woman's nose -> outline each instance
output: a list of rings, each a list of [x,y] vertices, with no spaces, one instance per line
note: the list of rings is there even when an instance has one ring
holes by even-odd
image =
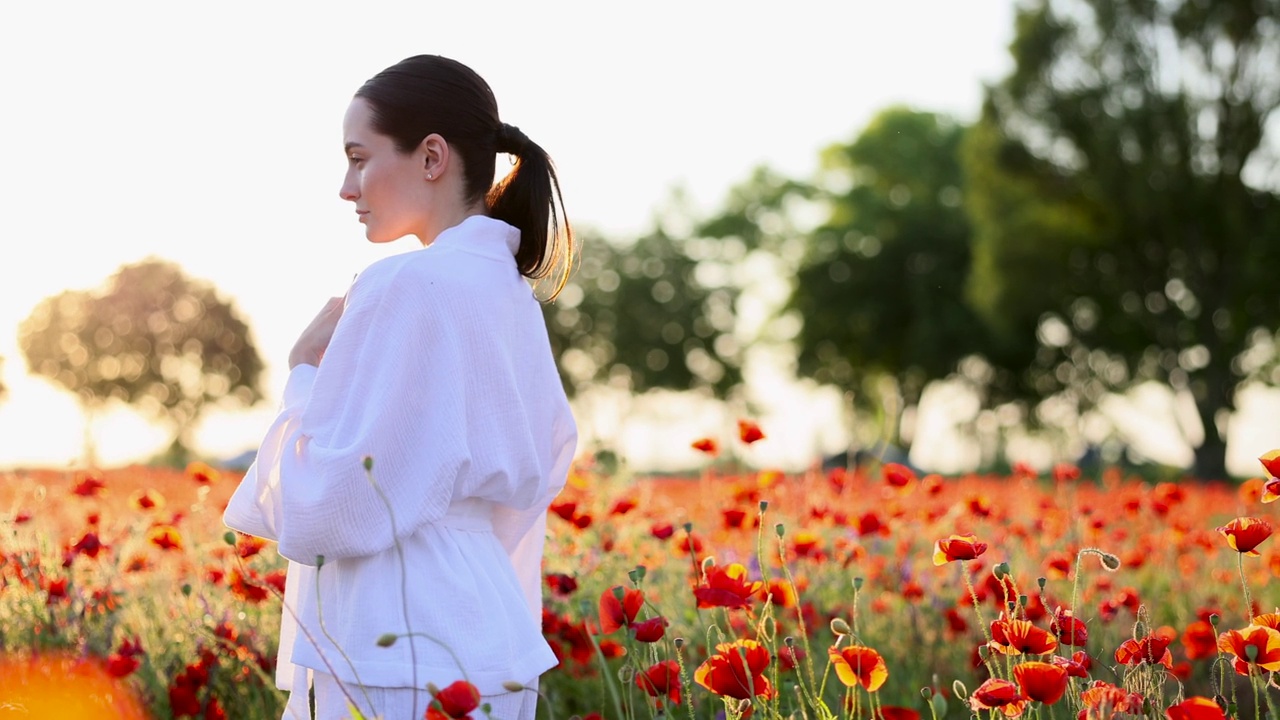
[[[357,183],[353,182],[352,178],[348,175],[341,186],[339,191],[339,195],[341,199],[354,202],[358,199],[359,195]]]

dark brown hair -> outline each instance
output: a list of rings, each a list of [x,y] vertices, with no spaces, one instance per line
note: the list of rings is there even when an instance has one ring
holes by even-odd
[[[464,172],[464,197],[469,203],[483,199],[489,215],[520,229],[521,242],[515,258],[522,274],[533,279],[547,278],[556,267],[560,271],[548,300],[555,298],[567,281],[575,244],[565,212],[554,165],[545,151],[516,128],[499,120],[496,100],[489,85],[473,70],[454,60],[434,55],[418,55],[401,61],[372,77],[354,94],[371,105],[374,130],[393,139],[400,153],[412,152],[428,134],[438,133],[461,158]],[[517,158],[511,172],[494,186],[495,156],[501,151]]]

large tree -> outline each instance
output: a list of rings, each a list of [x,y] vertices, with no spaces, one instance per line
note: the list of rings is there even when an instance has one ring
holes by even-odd
[[[1203,478],[1225,476],[1225,426],[1242,382],[1273,381],[1274,330],[1280,323],[1280,296],[1274,291],[1273,270],[1280,261],[1280,197],[1276,196],[1277,139],[1269,134],[1280,99],[1280,0],[1040,0],[1018,9],[1011,76],[988,89],[983,115],[967,147],[968,200],[976,228],[971,296],[1004,338],[1038,337],[1040,348],[1030,363],[1011,363],[1029,396],[1072,395],[1083,404],[1153,379],[1192,394],[1204,431],[1195,453],[1195,473]]]
[[[870,406],[916,406],[927,383],[951,376],[965,356],[985,351],[986,329],[964,298],[964,282],[969,269],[971,232],[962,205],[963,183],[959,151],[964,129],[948,117],[893,107],[876,116],[852,143],[830,146],[824,153],[816,187],[828,210],[825,222],[813,232],[787,307],[803,319],[796,341],[800,374],[853,391]],[[889,413],[890,435],[897,435],[897,413]]]
[[[190,432],[208,404],[226,402],[248,407],[261,398],[260,379],[263,366],[247,326],[230,303],[220,297],[210,284],[186,276],[174,263],[151,259],[117,270],[101,292],[69,290],[40,302],[19,328],[19,340],[29,371],[49,378],[75,394],[88,414],[114,399],[135,406],[154,419],[167,423],[172,431],[174,456],[183,457],[191,446]]]

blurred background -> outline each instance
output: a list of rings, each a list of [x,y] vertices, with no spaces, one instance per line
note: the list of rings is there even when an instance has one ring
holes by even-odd
[[[271,422],[286,374],[289,347],[321,305],[378,256],[416,249],[416,239],[372,247],[337,190],[342,176],[341,119],[353,92],[367,77],[409,55],[434,52],[462,60],[491,83],[503,117],[552,153],[583,253],[577,275],[545,313],[582,429],[582,451],[610,451],[638,470],[679,471],[705,462],[689,443],[706,435],[732,447],[738,417],[758,420],[767,439],[738,451],[747,463],[793,470],[860,452],[905,459],[919,469],[948,473],[1075,461],[1087,469],[1109,462],[1209,477],[1257,473],[1255,457],[1277,445],[1280,239],[1280,2],[1268,0],[1027,0],[869,2],[433,3],[89,3],[7,6],[0,27],[0,126],[9,148],[0,183],[0,467],[245,458]]]

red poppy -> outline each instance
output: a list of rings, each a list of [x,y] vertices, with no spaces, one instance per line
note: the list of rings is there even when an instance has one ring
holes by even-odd
[[[881,706],[877,711],[875,716],[877,720],[919,720],[920,716],[919,712],[914,709],[896,706]]]
[[[746,511],[740,508],[727,508],[721,510],[724,524],[727,529],[741,528],[747,515]]]
[[[677,705],[681,702],[681,684],[679,674],[680,669],[677,660],[666,660],[653,665],[643,672],[636,675],[635,680],[636,686],[644,690],[652,697],[659,698],[665,695],[670,702]]]
[[[1211,699],[1200,696],[1193,696],[1177,704],[1170,706],[1165,713],[1167,720],[1225,720],[1224,709]]]
[[[691,445],[692,448],[711,456],[717,455],[719,451],[718,443],[713,438],[705,437],[694,441]]]
[[[1250,517],[1240,517],[1232,520],[1226,526],[1218,527],[1217,531],[1225,537],[1232,549],[1247,555],[1256,556],[1261,555],[1254,549],[1272,535],[1272,527],[1266,520]]]
[[[1060,643],[1071,646],[1083,647],[1087,644],[1088,632],[1085,622],[1073,616],[1072,611],[1057,607],[1050,623],[1050,629],[1055,635]]]
[[[556,595],[563,597],[570,595],[578,589],[578,585],[576,579],[566,574],[560,573],[548,573],[545,577],[546,583]]]
[[[1144,698],[1140,694],[1127,691],[1121,688],[1103,681],[1094,681],[1088,688],[1082,691],[1080,700],[1084,708],[1080,713],[1080,717],[1092,716],[1097,718],[1097,711],[1103,708],[1110,708],[1110,713],[1138,715],[1142,713],[1143,702]],[[1102,717],[1112,717],[1108,714]]]
[[[106,486],[102,479],[93,475],[88,475],[73,487],[72,492],[78,496],[87,497],[101,495]]]
[[[1021,715],[1028,703],[1027,699],[1020,694],[1017,686],[1010,681],[998,678],[990,678],[972,692],[969,699],[971,709],[975,711],[999,709],[1007,717],[1016,717]]]
[[[1050,658],[1053,664],[1063,668],[1069,677],[1088,678],[1091,667],[1091,660],[1085,651],[1076,651],[1070,659],[1057,655]]]
[[[869,692],[875,692],[884,684],[888,675],[887,666],[881,655],[873,648],[861,646],[851,646],[844,648],[833,647],[829,649],[829,658],[836,672],[838,679],[847,687],[853,688],[860,685]]]
[[[91,558],[96,558],[99,552],[105,547],[100,541],[96,533],[92,532],[85,534],[82,538],[73,545],[71,549],[80,554],[86,555]]]
[[[628,627],[634,622],[639,611],[643,605],[644,599],[643,592],[638,589],[629,589],[619,585],[606,590],[601,594],[599,602],[599,610],[601,630],[601,634],[609,634],[623,627]]]
[[[761,601],[770,600],[775,607],[788,608],[795,607],[798,603],[798,595],[790,583],[784,579],[772,579],[766,585],[762,587],[759,596]]]
[[[738,423],[739,437],[742,442],[749,445],[765,438],[765,436],[757,423],[753,421],[739,418]]]
[[[712,655],[696,669],[693,681],[717,695],[741,699],[756,697],[772,698],[775,693],[769,681],[764,674],[770,663],[771,658],[768,649],[754,640],[740,639],[730,643],[721,643],[716,645],[716,653]]]
[[[658,642],[665,635],[665,629],[670,623],[664,618],[659,616],[637,623],[630,624],[630,629],[634,637],[638,641],[648,643]]]
[[[478,689],[467,681],[459,680],[436,692],[424,716],[426,720],[470,720],[470,713],[480,706],[481,695]]]
[[[1235,657],[1234,667],[1238,674],[1250,675],[1250,665],[1256,665],[1259,670],[1280,671],[1280,631],[1261,625],[1251,624],[1241,631],[1229,630],[1219,635],[1218,648],[1224,652],[1229,653]]]
[[[624,498],[615,502],[608,513],[611,515],[625,515],[636,507],[637,503],[632,498]]]
[[[985,553],[988,547],[986,543],[978,542],[975,535],[959,535],[953,534],[947,538],[936,542],[933,562],[937,567],[953,561],[962,561],[974,559]]]
[[[1054,652],[1059,644],[1050,633],[1025,620],[1005,619],[1003,615],[991,625],[992,640],[989,645],[993,649],[1005,655],[1019,655],[1024,654],[1041,655]]]
[[[1261,502],[1265,504],[1273,502],[1280,498],[1280,478],[1271,478],[1264,483],[1261,496]]]
[[[130,495],[129,502],[130,507],[136,510],[144,511],[151,510],[159,510],[163,508],[165,504],[165,498],[158,492],[151,489],[141,489],[134,492]]]
[[[131,655],[122,654],[117,652],[112,654],[107,658],[106,665],[107,672],[113,677],[120,678],[127,676],[136,670],[140,666],[140,661]]]
[[[1181,639],[1188,660],[1198,660],[1214,657],[1217,653],[1217,634],[1211,624],[1202,620],[1197,620],[1189,624],[1185,630]]]
[[[237,533],[236,542],[236,551],[238,556],[243,559],[248,559],[260,553],[262,549],[266,547],[267,541],[259,537],[243,533]]]
[[[565,500],[553,502],[548,507],[549,511],[566,521],[572,523],[576,515],[577,503],[571,500]]]
[[[25,511],[19,511],[14,517],[13,521],[14,525],[28,523],[33,517],[32,512],[23,510]]]
[[[1053,467],[1052,472],[1053,479],[1060,482],[1077,480],[1081,474],[1080,469],[1074,465],[1066,463],[1059,463]]]
[[[797,645],[794,645],[789,647],[785,646],[779,649],[778,654],[778,659],[783,671],[794,671],[798,666],[800,661],[806,657],[805,650]]]
[[[749,607],[752,603],[752,596],[759,592],[763,585],[761,581],[747,581],[747,568],[737,562],[725,566],[712,565],[706,569],[704,583],[693,590],[699,608],[724,607],[731,609],[740,609]]]
[[[1276,612],[1255,615],[1252,620],[1252,624],[1268,627],[1273,629],[1280,630],[1280,609]]]
[[[1055,704],[1063,695],[1068,685],[1068,673],[1066,669],[1051,663],[1032,661],[1016,665],[1013,670],[1014,678],[1024,696],[1029,699],[1047,704]]]
[[[193,480],[201,484],[211,484],[217,481],[220,476],[218,471],[204,462],[197,461],[189,464],[186,469],[186,474]]]
[[[910,468],[898,463],[887,463],[882,466],[882,476],[887,485],[897,488],[905,488],[917,479],[915,474]]]
[[[265,587],[249,582],[238,569],[232,569],[228,585],[233,594],[248,602],[257,603],[266,600],[269,594]],[[250,571],[251,578],[257,580],[256,576]]]
[[[1174,636],[1152,633],[1141,639],[1130,639],[1123,642],[1114,654],[1116,662],[1125,665],[1138,665],[1143,663],[1154,664],[1158,663],[1163,665],[1167,668],[1172,668],[1172,656],[1167,648],[1175,638]]]
[[[670,523],[656,523],[651,526],[650,533],[659,540],[665,540],[670,538],[674,533],[674,526]]]

